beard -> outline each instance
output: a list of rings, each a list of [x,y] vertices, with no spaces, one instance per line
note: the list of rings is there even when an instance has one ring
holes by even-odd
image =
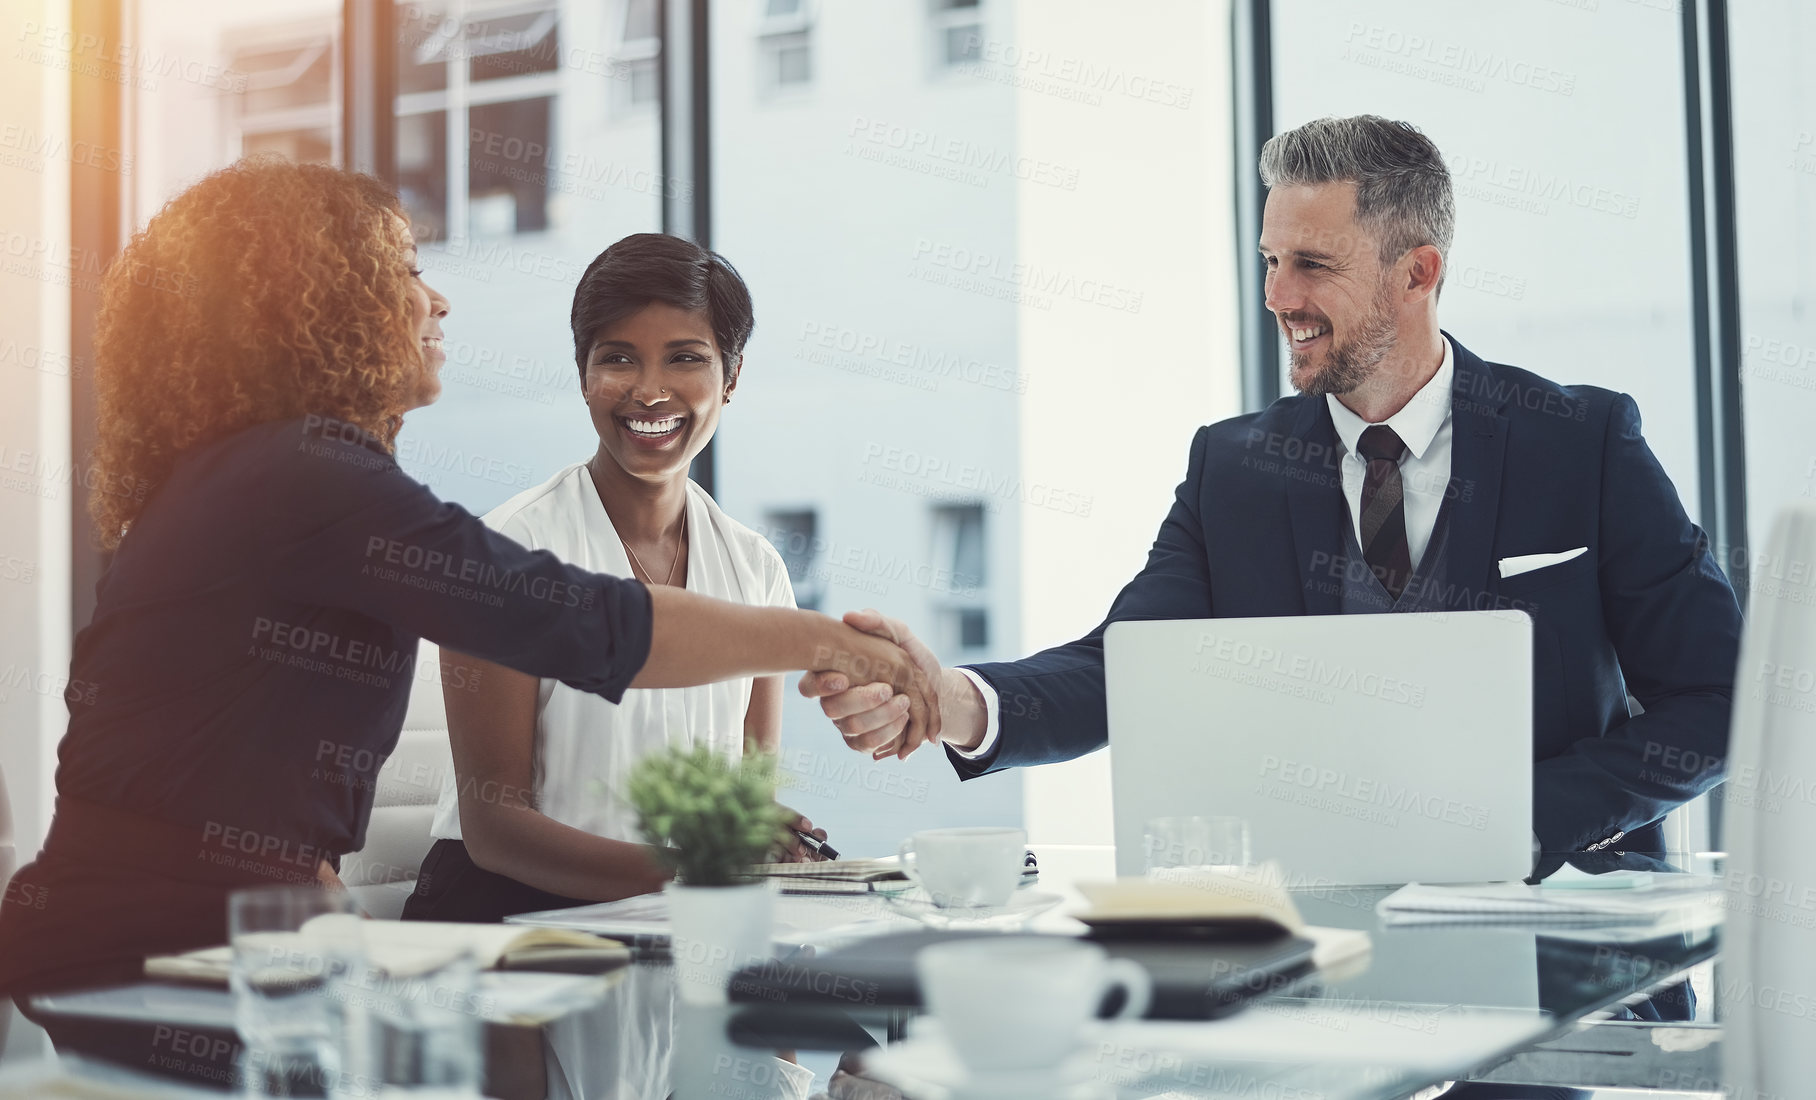
[[[1308,396],[1341,395],[1351,392],[1370,378],[1378,365],[1396,345],[1397,333],[1390,290],[1384,283],[1367,312],[1357,322],[1354,332],[1340,344],[1333,342],[1323,366],[1300,383],[1300,372],[1311,367],[1311,358],[1289,347],[1294,388]]]

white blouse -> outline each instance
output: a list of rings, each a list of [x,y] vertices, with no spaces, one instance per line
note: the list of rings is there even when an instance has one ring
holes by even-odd
[[[635,816],[622,791],[631,769],[645,755],[672,746],[693,747],[703,743],[728,759],[740,759],[753,680],[742,678],[699,687],[628,690],[618,705],[550,679],[539,680],[532,777],[540,813],[564,824],[608,839],[641,842]],[[567,562],[597,572],[626,577],[633,576],[628,557],[584,463],[565,468],[543,485],[521,492],[483,517],[490,527],[530,548],[549,550]],[[761,535],[727,516],[704,490],[690,480],[686,504],[689,556],[684,587],[691,592],[752,605],[794,607],[794,596],[782,557]],[[455,776],[448,770],[430,832],[437,838],[461,838]]]

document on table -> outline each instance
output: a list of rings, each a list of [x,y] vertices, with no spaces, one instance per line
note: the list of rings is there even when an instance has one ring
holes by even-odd
[[[1448,923],[1553,923],[1564,924],[1649,922],[1688,909],[1718,904],[1721,892],[1719,881],[1703,875],[1654,873],[1644,880],[1631,880],[1628,886],[1603,889],[1552,888],[1515,883],[1495,883],[1445,886],[1409,884],[1380,901],[1376,913],[1389,925]]]
[[[831,897],[779,895],[774,898],[772,942],[781,947],[828,944],[850,934],[890,927],[913,926],[913,921],[893,914],[880,894]],[[669,901],[665,894],[653,893],[611,902],[508,916],[507,923],[571,929],[612,936],[644,950],[666,946],[670,935]]]

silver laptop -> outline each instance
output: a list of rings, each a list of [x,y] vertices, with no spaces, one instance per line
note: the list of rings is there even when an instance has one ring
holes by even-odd
[[[1532,626],[1524,612],[1493,611],[1118,622],[1105,631],[1105,658],[1118,874],[1143,874],[1145,823],[1163,815],[1236,815],[1250,822],[1253,859],[1279,861],[1292,885],[1470,882],[1523,878],[1531,870]]]

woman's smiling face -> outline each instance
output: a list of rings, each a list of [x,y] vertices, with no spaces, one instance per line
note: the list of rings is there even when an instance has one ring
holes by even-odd
[[[685,474],[695,456],[707,445],[717,427],[720,412],[736,385],[736,368],[726,365],[708,317],[703,314],[655,301],[625,319],[595,332],[586,361],[583,391],[604,451],[629,475],[644,480],[661,481]]]
[[[451,310],[449,300],[423,280],[414,239],[408,221],[393,213],[394,231],[411,267],[409,294],[412,326],[418,336],[423,356],[423,369],[420,388],[410,399],[410,407],[421,407],[432,403],[440,393],[439,373],[446,360],[441,323]]]

